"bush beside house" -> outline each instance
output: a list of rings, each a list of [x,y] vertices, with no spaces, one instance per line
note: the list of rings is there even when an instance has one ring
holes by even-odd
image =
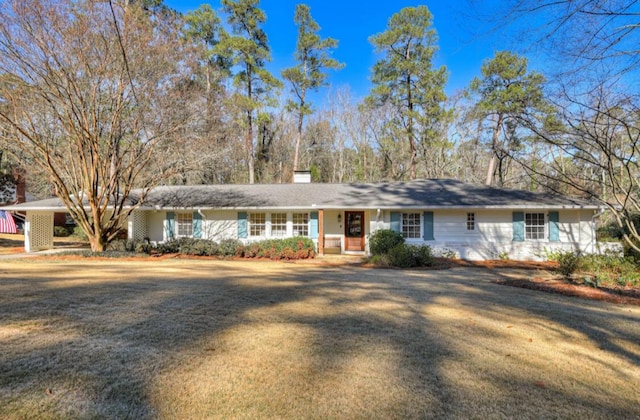
[[[235,239],[225,239],[219,242],[204,239],[184,238],[168,241],[155,246],[147,241],[133,240],[123,240],[115,241],[109,246],[109,251],[149,254],[177,254],[195,256],[206,256],[226,258],[235,256],[246,258],[268,258],[274,260],[289,260],[313,258],[315,254],[315,246],[311,239],[303,237],[295,237],[291,238],[267,240],[247,244]]]
[[[376,266],[405,268],[418,267],[427,267],[433,265],[434,259],[431,247],[424,245],[419,245],[407,244],[404,237],[398,232],[391,230],[378,230],[372,234],[369,240],[370,246],[370,251],[372,255],[370,262]]]

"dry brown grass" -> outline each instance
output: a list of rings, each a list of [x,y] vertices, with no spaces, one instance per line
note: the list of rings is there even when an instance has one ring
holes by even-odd
[[[20,234],[10,234],[0,233],[0,255],[16,254],[25,252],[24,247],[24,235]],[[73,249],[80,248],[86,248],[89,246],[87,241],[81,240],[75,237],[54,237],[54,247],[57,249],[62,249],[69,248]]]
[[[79,260],[57,261],[27,260],[0,262],[0,412],[3,418],[362,418],[505,417],[638,418],[640,411],[640,309],[501,286],[490,282],[502,276],[536,275],[530,271],[494,270],[465,267],[440,271],[375,270],[352,266],[334,267],[266,262],[170,260],[132,262]]]

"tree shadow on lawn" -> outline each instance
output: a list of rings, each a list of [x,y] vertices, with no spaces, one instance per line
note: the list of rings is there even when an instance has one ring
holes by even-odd
[[[502,286],[469,279],[470,270],[426,272],[287,266],[263,274],[261,267],[212,262],[122,265],[96,264],[95,279],[86,280],[86,264],[60,264],[59,270],[21,276],[15,268],[0,270],[0,335],[5,350],[0,356],[0,409],[15,416],[109,417],[206,416],[415,417],[493,415],[534,415],[538,409],[532,401],[554,401],[546,413],[552,415],[577,414],[569,409],[579,407],[587,414],[637,416],[639,409],[568,393],[566,389],[536,385],[535,379],[518,375],[518,369],[502,369],[506,350],[492,348],[496,339],[520,348],[512,359],[529,373],[541,368],[526,358],[537,353],[487,322],[504,323],[505,313],[519,323],[526,316],[583,334],[596,346],[638,365],[638,354],[619,342],[639,342],[637,311],[626,316],[599,303],[577,302],[561,296],[544,296],[528,291],[526,307]],[[601,366],[602,370],[623,373],[617,366]],[[499,274],[474,270],[491,279]],[[447,313],[459,307],[466,311]]]
[[[525,297],[527,304],[527,312],[548,321],[556,323],[583,334],[601,349],[615,354],[635,365],[640,367],[640,327],[637,316],[638,312],[635,308],[618,305],[570,296],[564,296],[526,289],[516,288],[517,292],[506,293],[502,290],[504,281],[509,281],[513,278],[501,275],[499,270],[487,269],[498,281],[496,285],[496,303],[500,304],[502,308],[522,309],[520,302],[510,298],[515,295]],[[488,307],[483,307],[482,303],[471,299],[462,299],[460,302],[481,311],[487,311]],[[619,343],[635,344],[633,352]],[[610,308],[618,308],[615,312]]]

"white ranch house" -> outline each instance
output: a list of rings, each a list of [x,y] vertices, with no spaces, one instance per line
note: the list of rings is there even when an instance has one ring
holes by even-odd
[[[130,216],[127,228],[129,238],[161,242],[181,237],[203,238],[218,241],[225,238],[237,238],[244,242],[295,236],[307,236],[315,241],[319,253],[367,254],[369,235],[380,229],[391,229],[402,233],[408,243],[429,245],[438,253],[455,254],[460,258],[472,260],[495,259],[505,257],[522,260],[540,260],[546,250],[573,250],[585,253],[596,253],[595,220],[599,213],[599,206],[589,201],[560,196],[469,184],[453,180],[417,180],[409,182],[362,184],[320,184],[312,183],[233,185],[163,186],[150,191],[142,204]],[[59,199],[51,199],[4,207],[4,209],[26,211],[25,246],[29,252],[53,246],[53,213],[66,210]]]

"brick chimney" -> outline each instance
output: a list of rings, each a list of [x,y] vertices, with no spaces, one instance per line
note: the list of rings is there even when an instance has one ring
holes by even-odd
[[[18,204],[26,202],[26,188],[25,171],[20,168],[14,168],[13,172],[13,176],[15,181],[16,189],[16,194],[15,192],[16,199],[15,204]]]

